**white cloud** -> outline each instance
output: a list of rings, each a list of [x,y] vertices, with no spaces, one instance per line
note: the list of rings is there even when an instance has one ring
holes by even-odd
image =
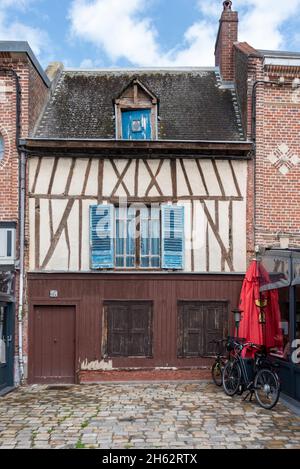
[[[181,43],[177,44],[172,50],[165,51],[159,41],[159,35],[152,20],[147,15],[147,6],[151,0],[87,0],[72,0],[69,15],[72,36],[92,43],[105,52],[112,62],[124,59],[135,65],[142,66],[189,66],[214,65],[214,48],[218,26],[218,22],[222,9],[222,2],[218,0],[212,0],[208,2],[197,0],[200,15],[200,19],[190,26],[185,33]],[[283,23],[293,17],[300,12],[300,0],[287,0],[283,2],[271,0],[234,0],[234,8],[240,12],[240,31],[239,40],[249,42],[253,47],[281,49],[285,44],[286,39],[281,29]]]
[[[158,46],[156,40],[156,31],[147,17],[141,18],[139,14],[143,12],[145,4],[143,0],[95,0],[91,2],[84,0],[74,0],[70,10],[70,16],[72,31],[73,35],[77,36],[89,41],[98,46],[103,48],[109,57],[114,60],[124,57],[128,59],[133,63],[141,65],[147,65],[155,63],[159,56]]]
[[[9,13],[11,9],[23,11],[31,4],[38,0],[1,0],[0,7],[0,40],[12,40],[27,41],[36,55],[41,55],[44,50],[45,52],[49,44],[49,39],[47,33],[39,28],[30,26],[18,20],[11,21]]]

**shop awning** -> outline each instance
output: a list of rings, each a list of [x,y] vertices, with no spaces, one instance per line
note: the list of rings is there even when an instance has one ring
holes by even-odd
[[[300,251],[296,250],[268,250],[259,260],[260,262],[268,274],[268,277],[262,277],[260,280],[260,292],[288,287],[292,285],[300,285]]]

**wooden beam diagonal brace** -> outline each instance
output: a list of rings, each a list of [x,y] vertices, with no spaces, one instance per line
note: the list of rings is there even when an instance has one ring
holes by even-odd
[[[63,231],[66,230],[69,215],[73,207],[75,200],[73,199],[69,199],[61,220],[52,240],[49,248],[41,267],[44,271],[53,254],[56,248],[61,236]]]
[[[122,186],[125,191],[127,196],[128,196],[129,198],[130,194],[126,185],[124,182],[124,179],[131,164],[133,160],[128,160],[128,161],[124,169],[120,175],[120,173],[114,161],[112,160],[110,160],[112,166],[118,179],[118,180],[112,192],[111,197],[115,196],[116,193],[120,185],[122,185]]]
[[[225,260],[227,263],[231,272],[234,272],[234,268],[230,250],[228,252],[222,240],[217,226],[215,222],[214,222],[210,213],[207,206],[203,200],[203,208],[209,224],[221,249],[222,255]]]
[[[156,172],[155,175],[153,173],[151,169],[147,160],[143,160],[149,174],[151,178],[151,181],[146,191],[146,194],[144,195],[148,196],[152,188],[155,186],[157,190],[161,196],[163,195],[162,191],[158,183],[156,178],[157,178],[161,170],[162,166],[164,162],[163,160],[160,160],[160,162]]]

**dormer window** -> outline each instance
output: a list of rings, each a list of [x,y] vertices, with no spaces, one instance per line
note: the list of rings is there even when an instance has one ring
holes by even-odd
[[[158,114],[157,110],[158,100],[154,94],[141,83],[138,79],[134,79],[122,92],[115,101],[116,125],[116,139],[133,140],[152,140],[157,139],[157,118]]]

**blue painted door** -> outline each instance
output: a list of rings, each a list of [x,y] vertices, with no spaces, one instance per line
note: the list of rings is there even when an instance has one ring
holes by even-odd
[[[140,110],[134,110],[126,111],[122,112],[122,135],[123,139],[128,140],[151,140],[151,109],[142,109]]]
[[[13,385],[13,318],[12,309],[11,305],[1,304],[0,302],[0,390]]]

